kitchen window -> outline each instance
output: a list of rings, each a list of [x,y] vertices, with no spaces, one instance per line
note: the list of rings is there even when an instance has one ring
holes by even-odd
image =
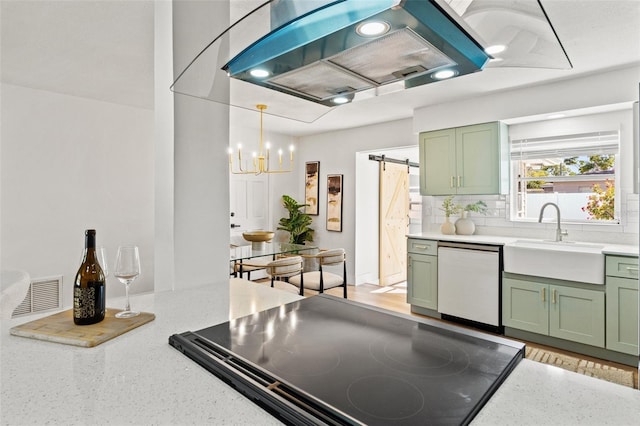
[[[511,141],[512,190],[512,205],[511,214],[512,220],[521,221],[538,220],[540,209],[546,202],[554,202],[560,207],[563,222],[586,223],[619,223],[618,203],[616,160],[619,150],[619,131],[603,131],[590,133],[516,140]]]

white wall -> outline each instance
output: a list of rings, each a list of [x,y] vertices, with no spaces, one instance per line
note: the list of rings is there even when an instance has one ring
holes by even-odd
[[[174,95],[174,233],[175,288],[191,287],[206,284],[218,286],[220,298],[228,298],[229,244],[229,184],[228,161],[225,151],[229,140],[229,106],[182,95]],[[229,1],[210,2],[181,0],[173,2],[174,75],[178,75],[203,47],[229,25]],[[228,94],[228,79],[216,83],[217,90],[222,90],[225,86]]]
[[[2,84],[1,177],[2,240],[1,265],[2,269],[24,269],[34,278],[63,275],[63,305],[71,306],[72,284],[79,264],[84,241],[84,230],[91,227],[97,229],[97,243],[107,248],[112,263],[115,259],[117,245],[125,243],[135,243],[141,248],[142,275],[132,287],[136,292],[153,290],[154,275],[153,248],[154,221],[153,176],[154,159],[153,132],[153,111],[22,87]],[[107,298],[124,294],[124,286],[109,277],[107,287]]]
[[[226,159],[222,153],[228,141],[228,107],[185,97],[176,98],[175,139],[173,125],[173,97],[168,90],[174,73],[172,55],[176,52],[178,67],[192,59],[202,46],[228,25],[229,13],[228,2],[177,1],[173,3],[158,1],[156,13],[156,111],[147,110],[16,86],[2,84],[1,183],[1,268],[27,270],[33,278],[63,274],[65,284],[63,304],[71,305],[71,284],[79,263],[86,228],[96,227],[99,244],[107,246],[112,264],[118,244],[130,242],[140,245],[143,272],[131,290],[137,292],[154,291],[154,253],[160,253],[161,291],[213,282],[220,284],[220,298],[228,297],[228,179]],[[110,278],[107,287],[107,298],[124,295],[124,287]],[[176,266],[175,280],[173,274],[174,261]],[[156,228],[155,217],[161,219]]]
[[[154,234],[155,238],[155,276],[154,291],[160,291],[174,289],[175,279],[174,248],[174,124],[174,97],[172,92],[168,89],[173,82],[173,17],[172,2],[156,0],[154,4],[154,143],[155,147],[154,196],[155,208],[154,212],[155,224]]]
[[[638,97],[638,78],[640,74],[640,66],[635,66],[562,81],[512,90],[507,90],[489,95],[473,97],[459,101],[434,105],[414,110],[413,128],[416,134],[420,132],[493,121],[497,121],[548,113],[635,101]]]
[[[365,222],[358,219],[356,212],[356,199],[359,195],[356,191],[356,153],[380,148],[401,147],[417,144],[417,136],[412,133],[411,119],[402,120],[305,137],[299,141],[300,163],[297,167],[304,167],[305,161],[320,161],[320,195],[319,216],[314,216],[315,244],[322,248],[345,248],[347,256],[348,283],[356,283],[356,276],[367,276],[369,266],[364,266],[362,271],[358,270],[356,251],[375,246],[377,251],[377,228],[361,227]],[[343,174],[343,232],[326,231],[327,174]],[[298,199],[304,199],[304,180],[299,176]],[[379,214],[375,211],[360,211],[357,213],[369,216]]]
[[[379,276],[379,188],[379,162],[369,160],[369,151],[356,153],[355,211],[355,236],[356,240],[355,249],[355,276],[354,284],[368,283],[378,284]]]

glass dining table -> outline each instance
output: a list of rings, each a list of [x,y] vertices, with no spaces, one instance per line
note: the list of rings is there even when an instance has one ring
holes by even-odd
[[[242,265],[244,261],[267,258],[274,261],[278,255],[298,253],[303,254],[313,254],[318,251],[318,247],[309,245],[305,245],[277,242],[269,242],[261,245],[259,249],[255,248],[251,245],[233,246],[230,247],[230,261],[239,267],[234,269],[234,277],[239,273],[242,277],[243,270]]]

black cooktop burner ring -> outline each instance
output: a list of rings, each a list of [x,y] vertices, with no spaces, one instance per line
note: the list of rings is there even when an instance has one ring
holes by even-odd
[[[331,348],[324,347],[321,351],[317,346],[306,344],[294,344],[279,349],[271,354],[268,361],[275,371],[280,372],[284,372],[289,375],[300,376],[322,376],[337,368],[341,362],[340,354]],[[301,359],[305,361],[302,363],[294,361]]]
[[[359,411],[371,417],[386,421],[398,421],[408,419],[415,416],[425,408],[425,398],[422,392],[415,385],[400,377],[384,375],[374,375],[359,378],[349,385],[347,389],[347,397],[350,404]]]
[[[425,329],[420,333],[414,333],[410,336],[402,334],[394,336],[387,335],[372,342],[369,347],[370,353],[375,360],[383,365],[399,372],[428,377],[442,377],[456,375],[465,371],[471,364],[470,358],[465,350],[445,336],[441,336],[433,333],[429,334],[429,339],[425,339]]]

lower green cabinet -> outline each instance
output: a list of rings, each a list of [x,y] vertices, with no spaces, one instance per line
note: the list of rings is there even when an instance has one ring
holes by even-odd
[[[607,311],[606,326],[607,335],[606,340],[607,349],[637,356],[639,352],[638,338],[639,330],[638,293],[639,289],[638,280],[638,257],[606,256],[606,307]]]
[[[550,286],[550,328],[549,335],[560,338],[599,347],[605,347],[605,296],[604,291],[599,291],[559,286]]]
[[[509,327],[599,347],[605,347],[605,296],[604,291],[593,290],[549,283],[547,279],[538,279],[534,277],[506,276],[503,281],[503,324]]]
[[[613,350],[634,355],[638,355],[638,335],[639,329],[638,324],[639,320],[638,311],[638,281],[614,277],[606,277],[607,311],[607,348]]]
[[[535,282],[509,278],[504,277],[503,282],[503,325],[531,332],[548,335],[549,329],[549,322],[548,301],[546,295],[548,291],[548,285]]]
[[[412,253],[408,253],[407,274],[407,302],[413,305],[433,310],[437,310],[437,302],[438,298],[437,291],[437,256]]]

